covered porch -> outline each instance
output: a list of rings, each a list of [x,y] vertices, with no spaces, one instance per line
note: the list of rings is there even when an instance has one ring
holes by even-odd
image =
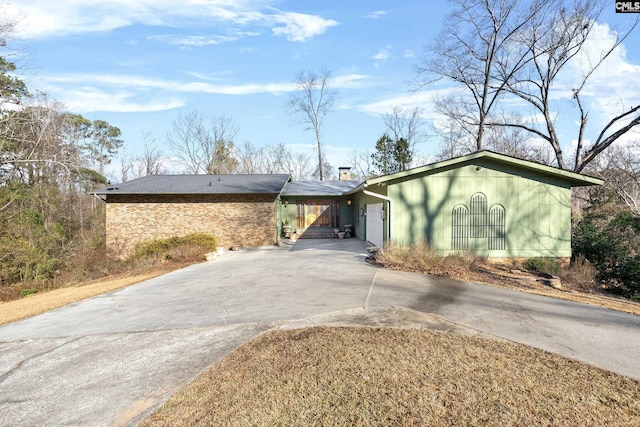
[[[280,236],[307,239],[315,239],[338,238],[338,232],[345,232],[344,237],[354,237],[354,201],[352,196],[344,196],[343,194],[356,187],[359,183],[355,181],[302,181],[302,182],[289,182],[280,196],[278,213],[279,213],[278,223],[280,230]]]

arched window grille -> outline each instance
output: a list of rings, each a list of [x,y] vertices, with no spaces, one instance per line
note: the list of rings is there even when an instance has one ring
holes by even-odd
[[[464,204],[455,205],[452,211],[452,236],[451,245],[453,250],[464,250],[469,248],[469,210]]]
[[[490,207],[488,217],[488,250],[502,250],[506,249],[506,212],[504,206],[499,204],[495,204]]]
[[[470,203],[470,238],[480,238],[487,237],[487,197],[482,193],[476,193],[471,196]]]

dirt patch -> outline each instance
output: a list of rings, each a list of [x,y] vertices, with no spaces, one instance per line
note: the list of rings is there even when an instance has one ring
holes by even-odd
[[[640,314],[640,303],[634,302],[597,293],[592,289],[562,281],[560,282],[562,289],[553,288],[554,282],[550,282],[549,278],[543,275],[528,272],[488,263],[474,263],[469,272],[457,276],[454,278],[500,287],[518,290],[530,293],[554,297],[577,302],[599,306],[636,315]]]
[[[404,330],[389,328],[338,328],[317,327],[288,331],[271,331],[248,343],[221,360],[175,396],[143,422],[141,426],[199,426],[209,425],[242,426],[260,425],[281,426],[299,425],[312,426],[338,425],[361,426],[386,425],[410,426],[497,425],[604,425],[617,426],[640,425],[640,382],[516,343],[432,331]]]

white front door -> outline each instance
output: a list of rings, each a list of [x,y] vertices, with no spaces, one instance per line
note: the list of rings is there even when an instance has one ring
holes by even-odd
[[[383,237],[384,223],[382,218],[383,204],[368,204],[366,207],[366,240],[379,247],[383,247]]]

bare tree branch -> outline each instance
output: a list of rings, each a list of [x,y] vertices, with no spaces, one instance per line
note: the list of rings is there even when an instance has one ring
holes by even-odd
[[[423,126],[423,121],[421,116],[422,111],[419,107],[411,108],[403,108],[399,106],[394,106],[391,113],[388,113],[383,116],[383,120],[389,135],[394,141],[404,140],[408,143],[410,150],[410,158],[415,154],[417,144],[426,140],[426,135],[419,129]]]
[[[417,83],[418,88],[435,81],[434,76],[448,78],[464,86],[473,101],[474,133],[476,141],[476,150],[482,149],[486,122],[512,76],[525,66],[530,59],[528,49],[515,41],[522,31],[537,15],[548,0],[538,0],[532,3],[526,3],[516,0],[464,0],[455,4],[435,43],[431,45],[417,68],[419,79]]]
[[[187,115],[181,115],[174,121],[173,130],[167,137],[168,144],[175,152],[176,156],[182,160],[188,172],[195,174],[223,174],[232,173],[237,165],[237,160],[233,157],[234,149],[233,140],[239,132],[239,126],[229,117],[222,115],[209,119],[201,113],[195,111]]]
[[[322,148],[321,129],[324,118],[333,108],[336,98],[336,92],[330,89],[330,80],[331,74],[328,69],[323,68],[319,74],[309,71],[299,73],[296,78],[297,91],[290,96],[287,105],[287,112],[300,116],[299,123],[307,125],[306,130],[313,130],[315,137],[317,146],[318,170],[319,179],[323,181],[327,165]]]

